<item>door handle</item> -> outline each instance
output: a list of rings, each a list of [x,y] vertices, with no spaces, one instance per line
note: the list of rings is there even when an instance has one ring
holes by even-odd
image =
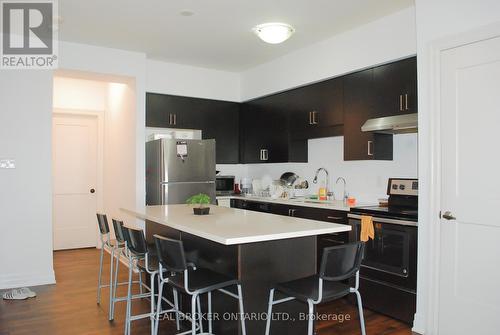
[[[90,193],[93,193],[91,194],[95,193],[95,189],[93,188],[91,188],[90,191]]]
[[[443,215],[442,214],[442,218],[446,219],[447,220],[456,220],[456,217],[452,215],[453,214],[449,211],[445,211]]]

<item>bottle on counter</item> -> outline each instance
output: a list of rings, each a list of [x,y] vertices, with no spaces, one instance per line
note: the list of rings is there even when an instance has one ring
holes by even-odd
[[[318,191],[318,200],[323,201],[329,200],[328,199],[328,191],[326,186],[324,182],[320,184]]]

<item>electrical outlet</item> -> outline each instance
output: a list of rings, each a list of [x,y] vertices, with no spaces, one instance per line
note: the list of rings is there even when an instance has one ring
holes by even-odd
[[[14,169],[15,167],[15,160],[13,159],[1,159],[0,162],[0,169]]]

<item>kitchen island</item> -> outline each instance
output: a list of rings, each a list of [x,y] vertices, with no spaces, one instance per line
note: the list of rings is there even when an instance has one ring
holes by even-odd
[[[155,234],[182,240],[185,248],[187,258],[199,266],[239,279],[242,283],[244,303],[247,322],[247,335],[264,334],[269,288],[278,282],[287,281],[311,275],[316,273],[316,235],[349,231],[351,226],[250,211],[240,209],[211,206],[209,216],[193,216],[192,207],[185,205],[165,205],[163,206],[148,206],[138,209],[124,209],[122,211],[146,221],[146,237],[151,243]],[[307,324],[303,317],[307,312],[307,306],[297,301],[287,303],[275,306],[274,315],[280,319],[272,322],[272,334],[304,334],[307,330]],[[231,314],[238,311],[237,302],[223,294],[214,293],[213,300],[214,324],[215,333],[224,334],[238,334],[238,323]],[[182,299],[183,309],[189,310],[188,299]]]

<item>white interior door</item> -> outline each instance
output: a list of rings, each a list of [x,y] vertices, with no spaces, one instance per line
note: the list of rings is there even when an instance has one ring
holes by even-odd
[[[439,305],[439,335],[478,334],[500,334],[500,215],[500,149],[500,37],[498,37],[443,51],[441,58],[441,168],[442,213],[449,212],[441,219]]]
[[[96,194],[90,190],[95,190],[97,179],[97,120],[96,116],[72,115],[61,115],[53,116],[53,232],[54,250],[89,247],[95,247],[97,241],[96,204]]]

